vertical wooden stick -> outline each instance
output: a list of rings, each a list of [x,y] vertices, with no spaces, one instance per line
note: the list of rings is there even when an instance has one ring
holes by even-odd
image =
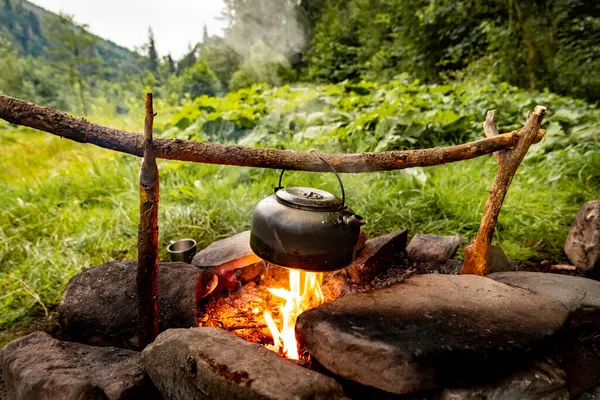
[[[546,113],[546,108],[538,105],[528,118],[524,127],[518,131],[519,140],[515,148],[499,151],[494,153],[498,166],[498,171],[488,197],[479,230],[473,243],[465,248],[465,258],[461,274],[468,274],[485,275],[487,271],[487,253],[492,240],[497,221],[503,202],[513,178],[521,162],[532,144],[538,142],[542,139],[544,131],[540,129],[542,121]],[[498,135],[494,119],[494,110],[488,112],[484,126],[485,137],[492,137]]]
[[[138,235],[138,262],[137,279],[138,311],[138,335],[139,347],[143,348],[154,340],[158,334],[158,217],[159,195],[159,178],[155,155],[153,149],[153,140],[152,135],[154,114],[153,110],[152,93],[146,93],[145,100],[145,123],[143,149],[143,158],[140,168],[139,180],[140,202],[140,221]]]

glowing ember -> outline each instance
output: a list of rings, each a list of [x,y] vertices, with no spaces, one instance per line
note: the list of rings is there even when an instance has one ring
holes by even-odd
[[[306,272],[294,270],[290,270],[289,280],[290,290],[279,288],[268,288],[269,292],[275,296],[282,299],[283,304],[279,306],[280,326],[279,328],[275,322],[270,311],[265,311],[263,315],[273,338],[274,345],[277,349],[282,351],[285,356],[291,359],[299,359],[298,348],[294,329],[297,317],[303,312],[307,310],[315,307],[323,303],[324,299],[321,289],[323,274],[321,273]]]

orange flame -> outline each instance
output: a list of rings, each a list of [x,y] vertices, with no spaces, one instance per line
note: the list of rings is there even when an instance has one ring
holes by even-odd
[[[282,349],[286,357],[292,359],[299,359],[298,346],[295,335],[295,325],[297,317],[303,312],[307,310],[315,307],[323,303],[324,297],[321,288],[323,274],[293,270],[290,270],[289,280],[290,290],[279,288],[272,288],[268,289],[270,293],[277,297],[281,298],[284,302],[280,307],[281,327],[278,327],[273,318],[271,312],[265,311],[263,315],[273,338],[274,346],[278,349]]]

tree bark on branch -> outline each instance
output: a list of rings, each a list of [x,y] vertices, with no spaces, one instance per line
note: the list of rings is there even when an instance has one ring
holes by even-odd
[[[513,148],[494,153],[498,166],[498,170],[487,200],[479,230],[473,243],[465,248],[465,258],[461,274],[470,274],[483,275],[487,274],[488,253],[502,205],[513,178],[519,166],[532,144],[540,141],[545,133],[540,128],[547,108],[537,105],[528,118],[524,127],[518,131],[520,139],[517,145]],[[490,110],[487,114],[484,124],[484,132],[487,138],[498,137],[498,131],[494,122],[495,110]]]
[[[317,157],[307,152],[303,152],[265,148],[254,148],[232,145],[174,139],[156,138],[152,145],[154,156],[158,158],[213,164],[321,172],[329,172],[328,167]],[[12,123],[37,129],[82,143],[90,143],[100,147],[142,157],[144,137],[140,134],[103,127],[80,118],[76,118],[49,108],[44,107],[6,96],[0,94],[0,118]],[[382,171],[439,165],[473,158],[515,147],[519,141],[519,133],[511,132],[460,145],[438,148],[352,154],[340,154],[324,155],[337,171],[349,173]]]
[[[158,301],[158,219],[159,197],[159,176],[156,161],[152,147],[153,140],[152,135],[154,114],[153,110],[152,93],[146,93],[144,105],[146,113],[145,119],[143,149],[143,159],[140,167],[139,180],[140,202],[140,220],[138,234],[138,267],[136,279],[138,300],[138,330],[137,338],[139,342],[139,348],[143,348],[155,340],[159,330]]]

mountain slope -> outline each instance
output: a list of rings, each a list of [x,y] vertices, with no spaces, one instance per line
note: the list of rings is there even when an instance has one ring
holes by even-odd
[[[59,18],[58,16],[26,0],[0,0],[0,38],[9,40],[22,56],[46,57],[48,48],[51,44],[48,33],[48,29],[53,19]],[[107,40],[94,36],[98,40],[94,50],[108,68],[125,73],[136,69],[139,62],[140,56],[136,53]]]

